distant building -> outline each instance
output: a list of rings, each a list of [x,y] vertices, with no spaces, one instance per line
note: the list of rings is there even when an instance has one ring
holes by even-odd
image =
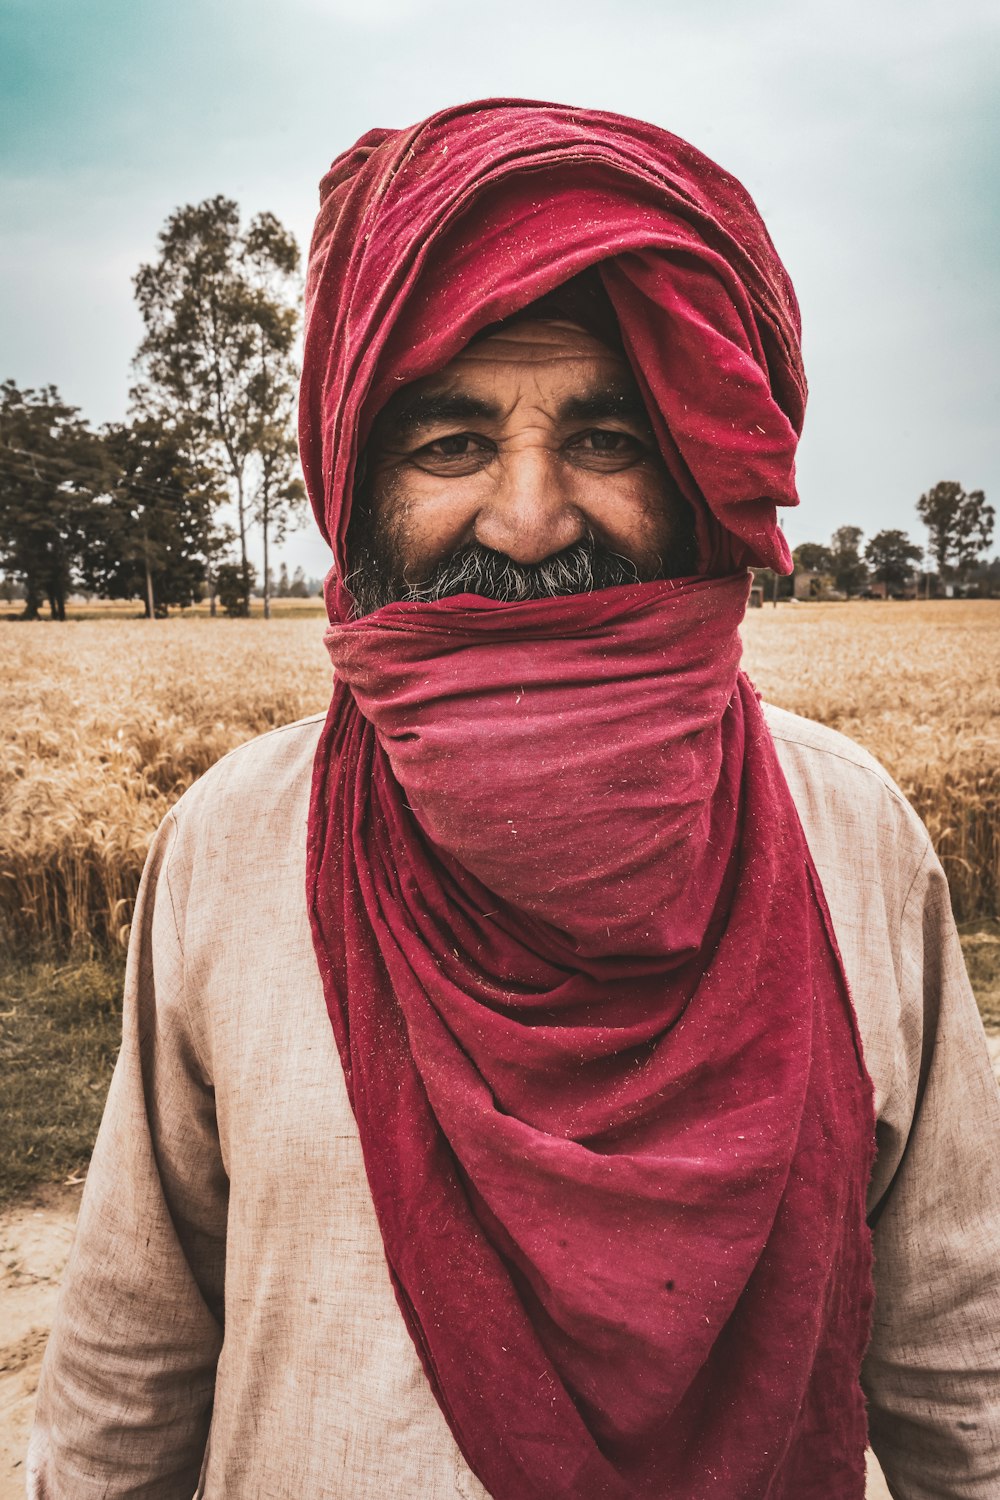
[[[774,601],[784,601],[792,598],[792,577],[788,575],[776,575],[769,569],[752,569],[752,589],[760,591],[760,603],[769,605]]]
[[[821,600],[839,597],[834,590],[834,581],[830,575],[814,570],[796,568],[793,581],[793,597],[799,601]]]

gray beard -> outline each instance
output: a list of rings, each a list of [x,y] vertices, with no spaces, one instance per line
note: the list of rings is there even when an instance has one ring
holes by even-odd
[[[559,552],[535,564],[520,564],[504,554],[475,543],[465,545],[439,564],[427,579],[413,585],[400,580],[381,547],[362,544],[356,551],[356,563],[344,582],[355,600],[354,617],[361,618],[392,602],[430,602],[466,593],[509,603],[583,593],[643,581],[634,563],[588,537]],[[656,577],[666,576],[661,570]]]

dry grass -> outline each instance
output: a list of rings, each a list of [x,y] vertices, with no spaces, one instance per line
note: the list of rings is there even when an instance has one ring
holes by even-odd
[[[108,617],[60,625],[0,623],[4,667],[0,698],[0,927],[7,944],[22,953],[38,949],[81,954],[114,951],[126,929],[148,839],[170,805],[197,776],[234,745],[273,726],[325,707],[330,689],[320,619],[311,617],[260,622],[186,618],[154,623]],[[960,920],[997,916],[1000,899],[1000,602],[812,605],[755,611],[746,621],[747,666],[769,699],[832,725],[859,740],[885,763],[926,819],[948,870]]]
[[[745,665],[764,696],[790,710],[817,719],[859,741],[885,765],[926,823],[949,877],[956,916],[962,921],[1000,916],[1000,601],[885,602],[790,606],[751,612],[744,627]]]
[[[995,1031],[1000,1029],[1000,920],[970,924],[960,932],[966,967],[985,1025]]]

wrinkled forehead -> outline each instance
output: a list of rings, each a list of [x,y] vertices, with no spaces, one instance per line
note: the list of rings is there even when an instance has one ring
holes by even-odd
[[[450,363],[446,370],[496,364],[520,367],[550,363],[591,362],[630,368],[620,347],[616,349],[579,324],[567,319],[540,316],[530,307],[524,312],[482,331],[471,340]]]
[[[642,405],[613,308],[596,272],[591,268],[474,332],[466,344],[438,369],[407,382],[376,405],[370,402],[365,417],[362,451],[390,436],[405,436],[407,431],[436,420],[461,420],[464,401],[470,417],[482,414],[489,397],[502,397],[493,405],[513,407],[526,397],[537,396],[543,405],[557,403],[572,394],[582,401],[603,392],[628,395],[633,404]]]
[[[374,446],[406,438],[428,426],[477,419],[502,420],[516,412],[533,412],[554,420],[622,417],[649,421],[630,363],[620,349],[611,348],[588,330],[566,320],[518,316],[477,336],[439,371],[412,382],[394,394],[376,418],[371,430]]]
[[[496,378],[509,382],[546,376],[568,381],[612,381],[635,385],[630,364],[622,351],[611,347],[586,329],[569,321],[516,317],[475,337],[440,370],[406,386],[397,395],[397,400],[412,389],[440,390]]]

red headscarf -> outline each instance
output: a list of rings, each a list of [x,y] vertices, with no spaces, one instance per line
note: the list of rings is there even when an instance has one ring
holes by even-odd
[[[370,133],[328,173],[310,259],[301,446],[311,497],[336,555],[328,591],[336,690],[314,769],[307,884],[315,944],[394,1287],[430,1383],[466,1459],[496,1500],[620,1500],[632,1496],[862,1500],[865,1414],[858,1380],[872,1295],[864,1200],[873,1136],[871,1090],[822,893],[754,693],[738,669],[747,562],[789,565],[774,506],[795,502],[793,462],[805,395],[793,290],[745,190],[691,147],[648,124],[559,106],[493,101],[444,112],[410,131]],[[441,368],[480,330],[592,266],[597,266],[669,467],[698,515],[702,576],[507,606],[469,595],[432,604],[395,604],[352,622],[343,554],[355,465],[374,416],[397,385]]]

